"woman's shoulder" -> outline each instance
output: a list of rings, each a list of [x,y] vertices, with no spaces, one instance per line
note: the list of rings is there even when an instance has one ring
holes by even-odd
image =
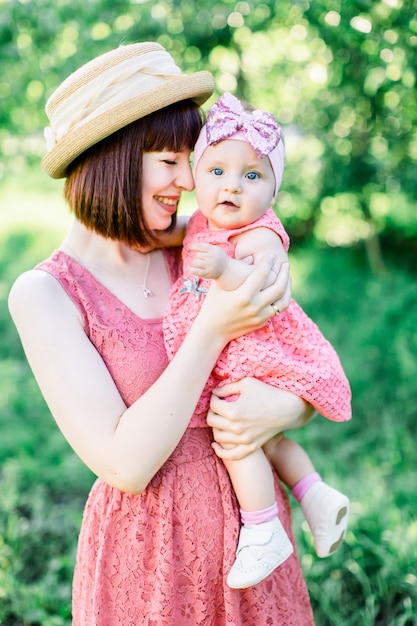
[[[41,302],[50,298],[56,298],[56,294],[63,292],[59,277],[60,274],[66,274],[68,271],[66,260],[66,255],[57,250],[48,258],[38,263],[35,267],[24,272],[17,277],[11,289],[9,296],[9,302],[21,302],[34,303]]]
[[[41,272],[34,268],[20,274],[15,280],[9,294],[9,301],[25,302],[26,301],[36,301],[46,296],[55,290],[59,285],[52,275],[45,272]]]
[[[35,269],[31,269],[18,276],[12,286],[8,298],[8,307],[11,315],[17,327],[21,330],[24,326],[31,325],[36,318],[38,328],[42,326],[47,329],[50,323],[55,323],[56,318],[62,320],[68,314],[74,315],[75,311],[73,304],[68,298],[58,281],[51,275],[45,272],[41,272]]]
[[[8,299],[9,309],[12,315],[20,313],[26,315],[30,311],[42,312],[47,320],[51,315],[56,315],[58,310],[62,311],[67,310],[73,312],[74,306],[67,293],[67,283],[72,283],[71,259],[60,250],[56,250],[46,259],[38,263],[35,267],[24,272],[17,277],[11,288]]]

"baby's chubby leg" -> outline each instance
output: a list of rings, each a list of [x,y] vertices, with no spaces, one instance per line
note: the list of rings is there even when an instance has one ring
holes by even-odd
[[[233,588],[245,588],[260,582],[293,553],[293,547],[278,517],[278,510],[275,497],[274,479],[271,467],[265,455],[262,450],[258,450],[246,457],[237,461],[225,461],[239,504],[242,524],[236,555],[236,559],[227,578],[227,584]]]
[[[299,503],[313,536],[316,553],[321,558],[326,557],[335,552],[343,542],[348,523],[349,500],[345,495],[323,482],[304,449],[295,442],[288,439],[282,435],[278,435],[264,445],[265,451],[282,481],[288,486]]]
[[[272,506],[276,501],[273,475],[271,467],[262,449],[260,449],[239,460],[232,461],[228,460],[224,462],[232,483],[237,498],[241,509],[247,512],[255,512]]]
[[[264,444],[263,449],[268,457],[281,480],[288,488],[292,489],[295,485],[299,481],[309,474],[315,472],[315,468],[309,456],[302,447],[295,442],[289,439],[281,432]]]

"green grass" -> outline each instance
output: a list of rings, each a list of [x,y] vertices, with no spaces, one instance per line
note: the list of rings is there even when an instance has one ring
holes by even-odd
[[[315,555],[310,536],[296,502],[293,508],[298,547],[312,602],[317,626],[417,626],[417,525],[416,512],[417,456],[416,447],[417,415],[417,335],[416,330],[417,284],[412,262],[398,253],[386,259],[388,271],[377,278],[370,273],[362,249],[320,249],[306,247],[292,251],[292,268],[295,296],[337,348],[351,383],[353,394],[353,420],[347,424],[333,424],[318,416],[308,427],[291,435],[307,448],[323,478],[349,495],[352,503],[350,525],[345,544],[333,557],[321,560]],[[61,198],[61,182],[40,182],[30,173],[21,184],[15,180],[0,188],[1,213],[0,218],[0,471],[0,624],[30,626],[69,626],[71,582],[77,536],[84,503],[93,478],[65,442],[51,418],[28,367],[5,303],[14,277],[43,258],[59,243],[70,220]]]
[[[318,626],[396,626],[417,624],[417,530],[415,488],[417,482],[416,423],[417,335],[416,331],[417,287],[415,276],[387,259],[388,273],[378,277],[370,275],[361,250],[299,250],[292,265],[299,266],[303,280],[299,287],[299,300],[337,348],[352,386],[353,400],[353,420],[344,424],[333,424],[319,418],[295,436],[310,452],[319,470],[328,481],[347,493],[352,501],[350,527],[344,547],[331,558],[320,560],[314,557],[309,533],[299,536],[299,545]]]

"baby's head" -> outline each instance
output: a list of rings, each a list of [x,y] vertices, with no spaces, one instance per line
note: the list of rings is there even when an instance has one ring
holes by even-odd
[[[206,148],[227,139],[233,139],[249,143],[259,158],[268,157],[275,177],[275,187],[273,197],[277,195],[282,179],[284,164],[284,146],[281,135],[281,129],[274,117],[271,113],[260,110],[247,111],[236,97],[226,91],[212,106],[209,111],[206,122],[201,131],[194,149],[194,165],[195,169]]]

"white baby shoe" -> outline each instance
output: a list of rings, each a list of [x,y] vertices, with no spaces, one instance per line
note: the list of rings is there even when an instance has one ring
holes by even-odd
[[[265,578],[276,568],[286,560],[293,552],[293,547],[278,517],[273,520],[255,525],[249,525],[241,527],[235,561],[227,577],[227,585],[234,589],[242,589],[257,584]]]
[[[343,542],[346,532],[348,524],[349,500],[346,496],[323,482],[320,481],[313,484],[308,490],[300,503],[301,508],[312,533],[315,547],[317,555],[322,558],[326,557],[335,552]]]

